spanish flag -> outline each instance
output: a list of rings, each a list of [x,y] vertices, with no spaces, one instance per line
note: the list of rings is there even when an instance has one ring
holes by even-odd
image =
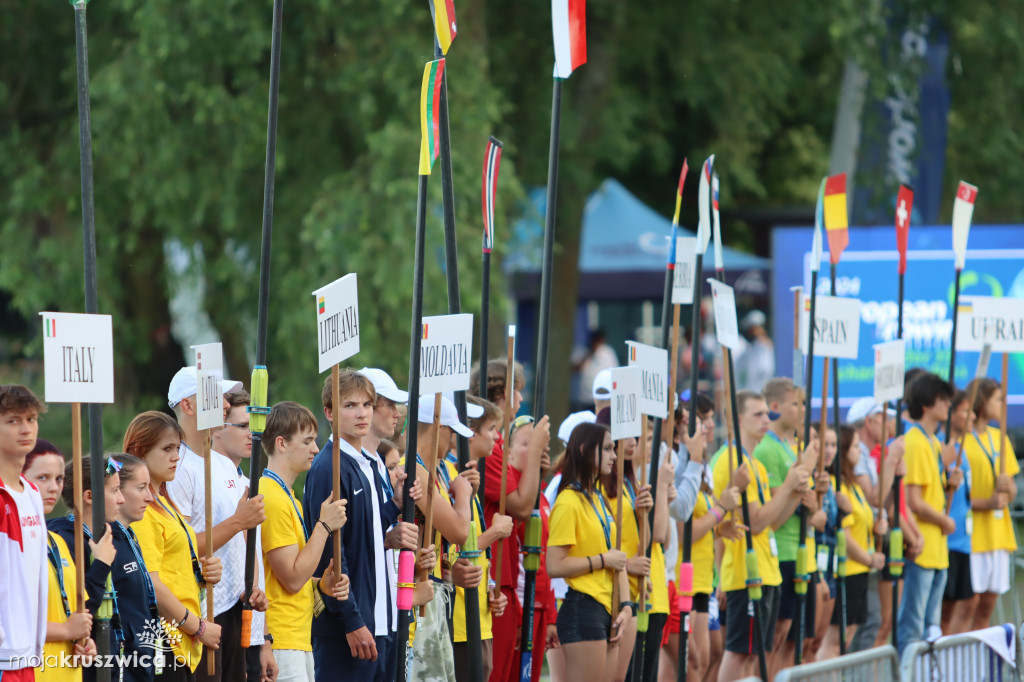
[[[439,130],[439,113],[442,77],[445,63],[444,58],[426,63],[424,70],[421,91],[421,144],[419,168],[419,175],[430,175],[433,163],[438,157],[440,149]]]
[[[437,40],[443,54],[446,55],[457,33],[453,0],[428,0],[433,21]]]
[[[839,262],[842,252],[848,245],[848,219],[846,185],[846,173],[827,177],[824,192],[824,220],[830,255],[830,263],[834,265]]]

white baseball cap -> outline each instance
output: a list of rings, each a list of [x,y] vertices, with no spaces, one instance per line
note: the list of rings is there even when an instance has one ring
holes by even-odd
[[[197,382],[197,366],[187,366],[180,369],[171,380],[168,391],[168,405],[172,409],[184,399],[196,395],[198,391]],[[220,381],[220,390],[222,394],[234,392],[243,389],[243,383],[225,378]]]
[[[856,400],[849,408],[846,417],[845,423],[848,425],[853,425],[863,421],[869,417],[882,412],[883,406],[877,403],[872,396],[866,396]],[[889,417],[894,418],[897,416],[894,409],[888,407],[887,412]]]
[[[466,405],[467,409],[467,419],[475,419],[480,417],[484,414],[484,409],[481,405],[476,405],[467,401]],[[442,394],[444,398],[455,404],[454,393],[453,391],[447,391]]]
[[[376,393],[395,402],[400,404],[408,402],[408,392],[399,389],[396,383],[388,373],[382,369],[376,368],[364,367],[357,372],[369,379],[373,385]]]
[[[474,431],[460,422],[454,403],[442,395],[441,401],[440,424],[450,428],[456,433],[467,438],[473,437]],[[434,419],[435,394],[427,394],[420,397],[418,409],[418,421],[422,423],[432,423]]]
[[[612,376],[611,369],[602,369],[595,377],[592,388],[592,396],[595,401],[600,400],[610,400],[612,387]]]
[[[592,423],[596,421],[596,417],[595,413],[589,410],[576,412],[569,415],[560,425],[557,433],[558,437],[563,443],[567,445],[571,434],[575,427],[582,423]]]

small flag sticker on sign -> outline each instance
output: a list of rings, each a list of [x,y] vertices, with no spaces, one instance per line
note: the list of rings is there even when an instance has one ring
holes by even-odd
[[[423,329],[423,333],[422,336],[423,340],[428,340],[428,330],[429,326],[428,324],[424,324],[422,325]]]
[[[635,362],[637,358],[637,353],[636,346],[631,346],[630,349],[630,360],[634,361]]]
[[[45,325],[46,338],[56,338],[56,320],[53,318],[44,318],[45,320],[44,327]]]
[[[325,314],[326,310],[325,303],[325,297],[321,296],[318,299],[318,314]]]

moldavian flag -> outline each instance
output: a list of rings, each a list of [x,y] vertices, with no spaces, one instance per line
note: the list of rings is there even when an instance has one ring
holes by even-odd
[[[420,113],[421,117],[421,145],[419,167],[419,175],[430,175],[433,163],[438,157],[440,149],[439,130],[439,112],[442,77],[446,60],[442,59],[426,63],[424,70],[421,91]]]
[[[575,69],[585,63],[587,58],[586,43],[585,0],[552,0],[552,20],[555,60],[554,77],[567,79]]]
[[[446,55],[457,33],[453,0],[428,0],[433,21],[437,40],[443,54]]]
[[[898,274],[903,275],[906,270],[909,229],[911,219],[914,193],[913,189],[905,185],[901,185],[898,192],[895,215],[895,222],[897,238],[897,245],[899,256]]]
[[[494,233],[494,204],[502,147],[502,142],[491,136],[486,146],[482,177],[482,205],[484,229],[483,240],[483,253],[490,253],[493,247]]]
[[[848,217],[846,187],[846,173],[828,177],[825,183],[823,209],[826,234],[830,255],[830,264],[838,264],[842,253],[848,244]]]

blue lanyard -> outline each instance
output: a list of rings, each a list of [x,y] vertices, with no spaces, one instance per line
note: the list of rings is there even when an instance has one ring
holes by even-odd
[[[632,482],[627,479],[623,481],[624,485],[624,488],[629,496],[635,513],[636,509],[636,500],[637,494],[633,487]]]
[[[381,474],[378,464],[379,460],[364,453],[361,454],[370,462],[375,473],[375,476],[381,480],[382,486],[388,493],[389,499],[394,497],[394,490],[391,484],[389,476]]]
[[[765,499],[761,482],[757,473],[757,469],[754,462],[746,452],[744,448],[740,447],[739,449],[742,454],[750,464],[749,468],[754,478],[757,488],[758,495],[761,506],[765,506]],[[742,463],[742,459],[740,459],[740,466]],[[726,447],[728,451],[728,442]],[[728,452],[726,454],[728,457]]]
[[[52,536],[48,534],[48,547],[49,559],[54,569],[57,580],[65,614],[65,617],[69,617],[71,612],[69,602],[64,583],[63,567],[63,563],[56,544]]]
[[[120,624],[120,617],[116,590],[111,589],[110,593],[111,597],[113,617],[110,619],[113,624],[112,631],[115,642],[123,642],[125,639],[123,629]],[[83,534],[90,540],[94,539],[87,524],[83,522]],[[69,512],[65,517],[72,522],[74,522],[75,516],[73,512]],[[62,583],[62,574],[59,577]],[[64,591],[62,586],[62,596]]]
[[[170,515],[179,521],[188,543],[193,569],[194,577],[198,586],[204,586],[205,582],[193,544],[185,523],[181,517],[174,511],[165,505],[158,495],[156,499],[161,507]]]
[[[294,497],[291,490],[279,475],[269,469],[264,469],[263,476],[269,478],[278,484],[285,493],[291,502],[297,517],[301,525],[305,541],[309,541],[309,533],[306,528],[304,521],[303,516],[299,511]]]
[[[992,442],[991,432],[986,433],[989,443],[989,449],[986,449],[977,432],[975,430],[974,436],[979,446],[985,454],[991,465],[994,477],[996,474],[996,453],[993,441]]]
[[[586,499],[597,517],[602,527],[609,552],[612,548],[611,536],[610,532],[612,520],[611,515],[605,503],[603,494],[599,492],[598,494],[604,514],[602,515],[598,510],[592,499],[592,494],[584,492],[578,483],[573,482],[572,486],[576,491]]]
[[[115,523],[125,535],[136,559],[139,571],[142,573],[150,610],[154,617],[158,619],[157,612],[157,604],[154,585],[147,569],[134,533],[131,529],[125,526],[119,521],[115,521]]]
[[[772,438],[783,447],[785,451],[790,457],[790,464],[796,461],[797,457],[791,448],[788,443],[779,438],[777,434],[773,431],[769,429],[768,432],[768,436]]]

